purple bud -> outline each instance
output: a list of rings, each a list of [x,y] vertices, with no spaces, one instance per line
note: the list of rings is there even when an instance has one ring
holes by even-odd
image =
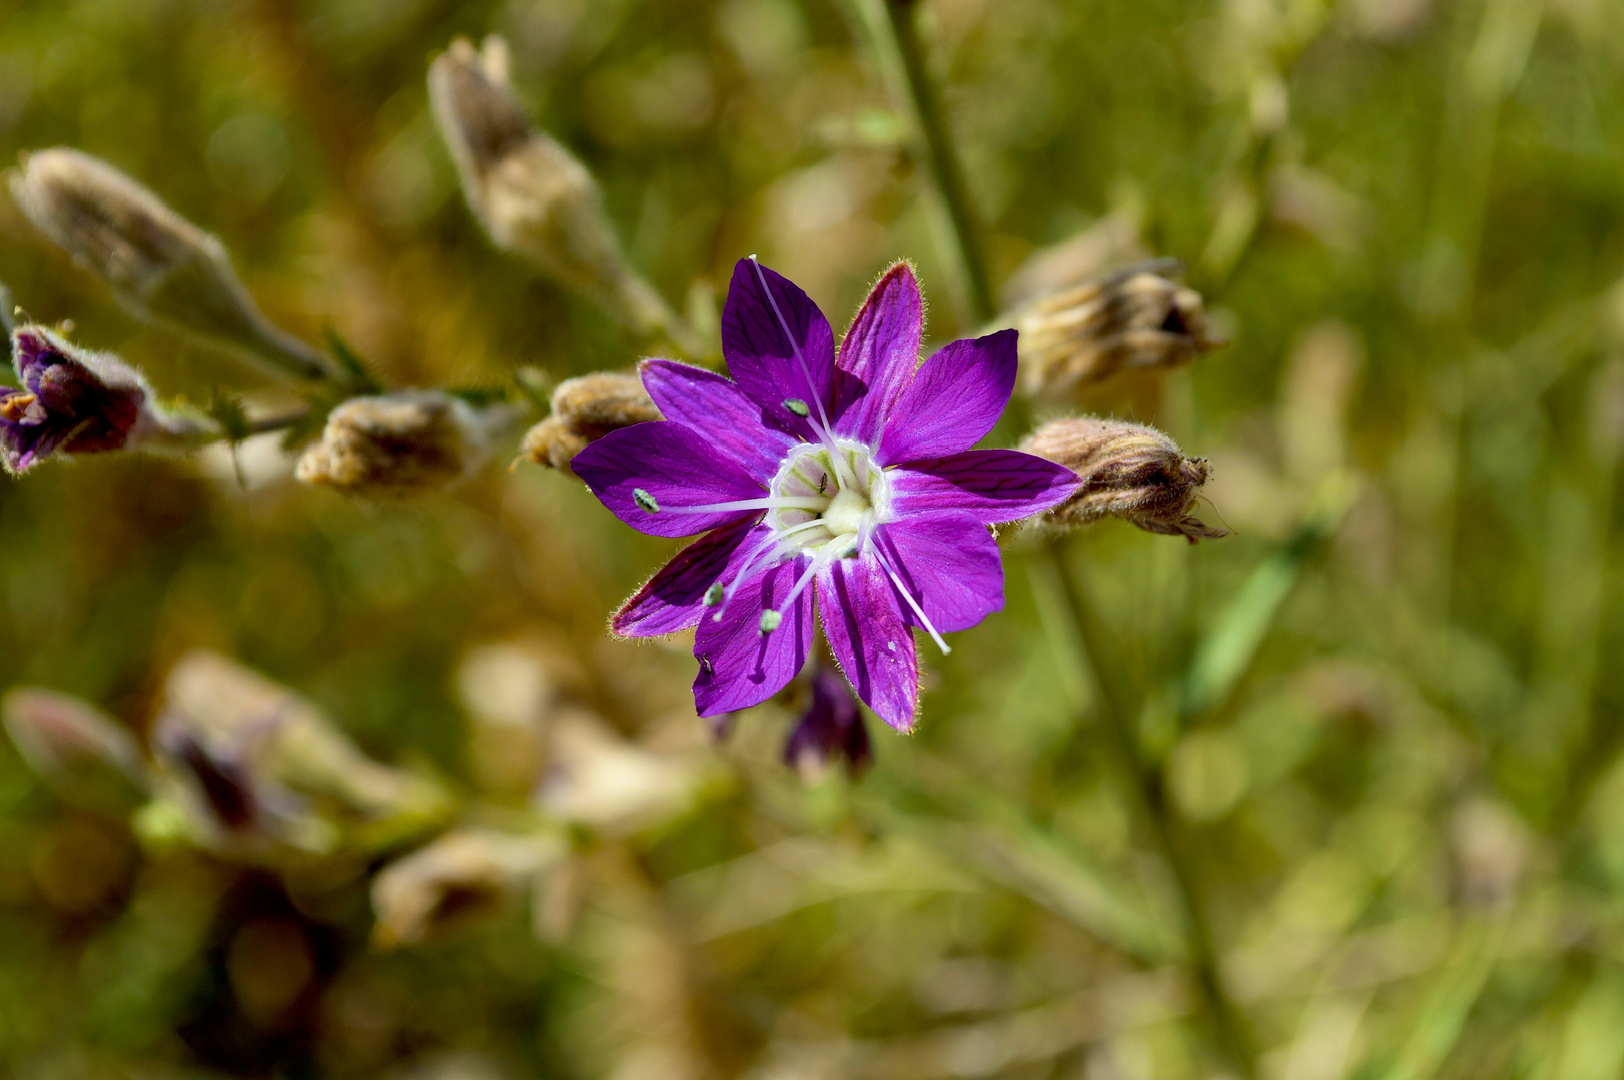
[[[19,475],[55,452],[78,454],[120,450],[135,439],[168,430],[173,422],[150,408],[150,391],[139,373],[116,357],[77,348],[57,334],[36,324],[19,327],[12,336],[13,363],[21,388],[0,387],[0,457],[8,471]]]
[[[843,758],[849,775],[856,777],[872,762],[872,751],[867,731],[857,703],[844,679],[829,667],[818,666],[811,677],[811,702],[786,741],[782,759],[789,765],[812,771],[829,766]]]

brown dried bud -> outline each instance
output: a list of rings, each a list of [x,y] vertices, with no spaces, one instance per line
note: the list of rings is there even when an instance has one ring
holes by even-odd
[[[595,300],[641,335],[673,335],[678,345],[692,353],[702,350],[664,301],[627,263],[605,211],[599,185],[584,165],[548,134],[532,127],[508,82],[506,45],[500,38],[488,38],[481,52],[461,38],[429,66],[429,91],[434,115],[457,167],[467,202],[497,245],[527,258],[552,279]]]
[[[564,856],[565,846],[554,836],[513,836],[486,830],[467,829],[452,832],[385,868],[373,882],[372,897],[376,920],[373,939],[383,949],[423,942],[480,918],[496,914],[530,888],[541,873]]]
[[[1128,370],[1167,370],[1181,366],[1222,343],[1212,337],[1200,295],[1176,281],[1182,269],[1175,260],[1162,259],[1131,266],[1108,277],[1047,296],[1016,313],[1013,323],[1018,330],[1022,390],[1031,395],[1059,395],[1082,384],[1100,383]]]
[[[590,443],[611,431],[638,423],[659,420],[661,415],[636,374],[601,372],[566,380],[557,387],[552,398],[552,414],[528,432],[522,444],[523,454],[535,463],[568,472],[570,460]]]
[[[354,494],[399,496],[452,485],[474,472],[488,456],[487,429],[479,413],[459,399],[437,391],[411,391],[382,396],[353,398],[332,410],[320,440],[305,450],[294,473],[300,482],[329,486]]]
[[[137,744],[126,729],[84,701],[44,689],[22,687],[9,692],[0,704],[6,729],[25,760],[57,794],[70,803],[99,810],[128,811],[145,799],[149,781]]]
[[[1045,424],[1022,444],[1023,450],[1073,469],[1084,481],[1074,498],[1046,515],[1044,520],[1063,526],[1079,526],[1107,517],[1122,518],[1153,534],[1183,535],[1192,542],[1229,535],[1228,530],[1209,527],[1192,514],[1200,489],[1209,479],[1210,467],[1205,458],[1187,458],[1167,435],[1151,427],[1113,420],[1088,417],[1056,420]]]
[[[53,148],[26,155],[10,183],[14,201],[31,223],[82,267],[103,280],[125,308],[138,318],[157,322],[225,344],[280,375],[316,380],[335,373],[322,354],[268,322],[241,283],[221,242],[173,212],[158,196],[109,164],[74,149]]]

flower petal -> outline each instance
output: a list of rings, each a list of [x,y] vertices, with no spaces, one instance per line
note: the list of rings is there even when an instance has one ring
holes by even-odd
[[[986,525],[1021,520],[1060,505],[1082,484],[1080,479],[1072,470],[1032,455],[1011,450],[974,450],[926,461],[917,461],[887,471],[891,484],[893,512],[899,520],[913,514],[944,510],[964,510]]]
[[[679,512],[681,508],[763,498],[766,490],[729,457],[716,453],[707,439],[693,429],[669,420],[637,424],[610,432],[576,455],[570,466],[612,512],[629,526],[651,535],[672,537],[692,535],[734,522],[743,513],[758,515],[760,510],[728,510],[698,513]]]
[[[817,441],[812,424],[831,403],[834,363],[833,335],[826,318],[809,297],[789,280],[749,259],[740,260],[735,267],[722,317],[721,330],[723,349],[731,376],[741,390],[760,407],[770,423],[811,441]],[[784,403],[798,400],[807,411],[806,417]]]
[[[762,613],[777,608],[808,564],[804,555],[786,560],[748,579],[720,612],[722,618],[702,617],[695,638],[694,653],[701,667],[692,689],[699,716],[710,716],[759,704],[786,686],[805,663],[813,636],[813,590],[805,589],[785,613],[778,627],[767,634],[760,631]]]
[[[706,608],[703,603],[706,592],[718,583],[727,584],[740,561],[769,534],[766,528],[749,518],[708,533],[681,551],[623,604],[613,617],[611,625],[614,633],[627,637],[650,637],[673,633],[696,626]]]
[[[1017,369],[1016,330],[1004,330],[985,337],[951,342],[931,356],[921,367],[884,422],[878,457],[881,464],[893,464],[960,452],[970,448],[990,431],[1004,411],[1013,390]]]
[[[973,515],[959,510],[909,516],[876,529],[873,541],[939,632],[966,630],[1003,607],[1003,573],[998,545],[984,524]],[[918,622],[912,611],[905,606],[904,614],[912,624]]]
[[[863,556],[837,560],[819,574],[818,588],[825,636],[835,657],[860,698],[887,724],[900,732],[913,730],[918,700],[918,674],[916,650],[912,630],[890,579],[872,557]]]
[[[730,379],[705,369],[664,359],[645,360],[640,369],[643,384],[664,417],[697,430],[711,441],[712,446],[736,459],[750,474],[766,481],[772,477],[795,440],[784,432],[763,424],[761,407],[748,398]]]
[[[923,323],[923,305],[919,287],[909,264],[898,262],[879,280],[859,311],[841,345],[836,364],[832,417],[836,433],[873,445],[878,440],[885,417],[891,413],[913,378],[917,366]]]

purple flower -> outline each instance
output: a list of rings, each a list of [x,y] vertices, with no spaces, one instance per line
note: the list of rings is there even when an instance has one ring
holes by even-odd
[[[614,631],[627,636],[657,636],[697,626],[695,704],[701,716],[750,707],[779,692],[804,665],[814,637],[814,593],[830,649],[860,698],[895,729],[912,729],[919,695],[913,628],[922,629],[946,652],[944,633],[969,628],[1003,605],[1000,553],[987,526],[1026,518],[1064,502],[1079,485],[1074,472],[1016,450],[970,450],[995,424],[1011,395],[1017,368],[1015,331],[950,343],[918,366],[923,304],[910,267],[899,263],[882,278],[857,315],[837,357],[829,322],[800,288],[749,258],[736,266],[723,316],[723,348],[733,379],[664,359],[644,362],[641,378],[665,420],[615,430],[576,455],[571,467],[620,520],[647,534],[675,537],[706,533],[659,572],[615,614]]]
[[[811,701],[787,739],[783,749],[783,759],[786,765],[822,767],[844,757],[848,773],[854,776],[862,772],[872,761],[872,751],[866,727],[857,704],[842,679],[828,668],[820,665],[815,668],[811,680]]]
[[[141,428],[162,426],[162,422],[147,406],[149,391],[138,373],[113,356],[78,349],[53,332],[34,324],[19,327],[12,336],[13,365],[23,388],[0,387],[0,459],[10,473],[21,474],[55,452],[90,453],[122,449]]]

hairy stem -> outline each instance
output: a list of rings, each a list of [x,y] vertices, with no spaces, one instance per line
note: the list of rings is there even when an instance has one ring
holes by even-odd
[[[916,18],[917,0],[883,0],[893,43],[936,184],[945,203],[975,320],[985,322],[995,317],[996,309],[978,224],[959,159],[947,126],[941,98],[926,69],[923,48],[918,34]]]
[[[1112,754],[1124,777],[1131,800],[1173,877],[1181,909],[1190,963],[1205,1004],[1215,1041],[1221,1051],[1247,1080],[1258,1076],[1255,1047],[1249,1027],[1223,983],[1200,878],[1180,842],[1175,811],[1167,799],[1159,770],[1142,760],[1133,726],[1135,695],[1105,627],[1088,594],[1066,565],[1063,543],[1056,538],[1047,548],[1068,609],[1077,628],[1086,665],[1093,672],[1099,696],[1099,710],[1111,744]]]

